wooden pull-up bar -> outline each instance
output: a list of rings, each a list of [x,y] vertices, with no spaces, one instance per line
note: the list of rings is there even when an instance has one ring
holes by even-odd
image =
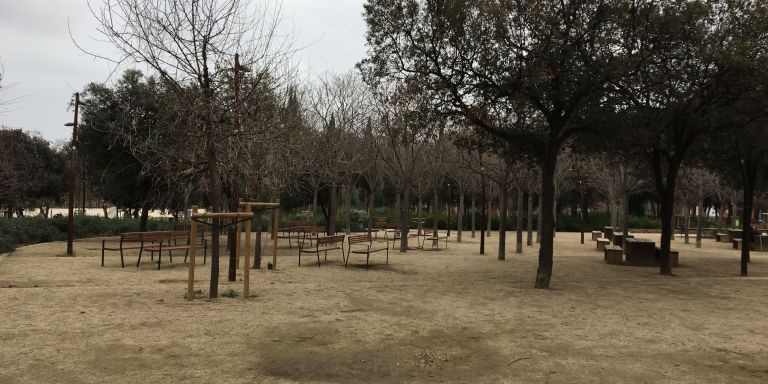
[[[245,262],[243,266],[243,298],[249,297],[249,282],[250,242],[250,230],[253,217],[253,212],[232,212],[200,213],[197,206],[193,206],[192,210],[189,237],[189,265],[187,300],[194,300],[194,280],[196,249],[196,240],[198,222],[194,219],[220,218],[244,219],[247,226],[245,246]],[[236,246],[239,252],[239,241]],[[239,231],[238,234],[236,238],[239,238]]]
[[[272,256],[273,257],[272,266],[274,271],[278,267],[276,262],[277,258],[278,227],[280,211],[280,206],[279,202],[246,202],[241,199],[240,204],[241,209],[244,213],[247,208],[251,210],[250,214],[253,215],[253,209],[273,209],[272,226],[272,237],[273,243]],[[246,233],[246,234],[250,233],[250,225]],[[236,246],[236,251],[239,252],[239,247]],[[239,236],[236,237],[237,241],[239,241]],[[239,232],[239,226],[238,228],[238,234]],[[239,261],[239,254],[238,259]]]

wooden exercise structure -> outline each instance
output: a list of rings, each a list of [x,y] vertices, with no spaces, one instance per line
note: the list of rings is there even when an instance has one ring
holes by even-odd
[[[254,211],[257,209],[269,209],[273,210],[272,221],[272,230],[271,234],[273,243],[272,252],[272,267],[274,271],[278,267],[276,262],[277,258],[278,226],[280,213],[280,206],[279,202],[247,202],[240,199],[240,211],[249,213],[255,217]],[[239,246],[240,236],[237,236],[235,248],[236,250],[237,260],[239,260]],[[250,235],[250,222],[249,222],[246,233],[246,241],[249,241]],[[239,223],[236,230],[238,234],[242,231]],[[246,267],[248,263],[248,259],[246,257]]]
[[[197,231],[198,220],[209,219],[232,219],[236,221],[245,221],[249,229],[253,218],[253,212],[233,212],[205,213],[199,213],[197,207],[193,205],[192,209],[190,231],[190,243],[194,242]],[[250,248],[250,231],[246,231],[246,238],[245,243],[246,251],[244,256],[245,260],[243,268],[243,292],[242,297],[246,299],[249,295],[249,274],[250,270],[249,266]],[[194,300],[194,277],[195,267],[196,247],[190,247],[189,252],[189,269],[187,295],[187,300]],[[211,281],[212,286],[215,283]]]

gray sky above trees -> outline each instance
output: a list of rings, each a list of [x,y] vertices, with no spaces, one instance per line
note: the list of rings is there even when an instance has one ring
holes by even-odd
[[[88,56],[79,51],[71,40],[67,26],[68,20],[73,36],[84,48],[106,56],[114,56],[112,47],[97,40],[96,23],[88,9],[87,0],[27,0],[21,1],[3,0],[0,12],[0,63],[4,68],[4,85],[14,84],[7,92],[6,99],[21,98],[0,113],[0,125],[40,132],[47,139],[55,142],[69,137],[72,131],[62,125],[72,119],[72,112],[68,110],[68,102],[74,92],[80,90],[89,82],[110,82],[119,78],[119,73],[109,78],[112,68],[108,63]],[[365,55],[365,23],[361,15],[363,0],[283,0],[283,11],[285,18],[281,30],[286,33],[293,33],[296,41],[295,48],[302,48],[296,55],[298,66],[306,76],[325,71],[347,71]],[[91,0],[96,8],[102,0]],[[150,72],[147,68],[136,66],[146,72]],[[250,0],[255,3],[263,0]]]

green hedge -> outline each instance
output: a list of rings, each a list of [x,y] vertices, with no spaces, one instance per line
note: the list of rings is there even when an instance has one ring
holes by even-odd
[[[19,244],[31,244],[62,240],[66,239],[67,223],[67,218],[59,216],[49,219],[38,217],[0,218],[0,253],[12,252]],[[93,236],[102,236],[117,235],[124,232],[138,231],[140,220],[132,218],[107,218],[91,216],[75,216],[74,229],[74,237],[79,238]],[[148,220],[148,230],[168,230],[173,229],[175,222],[167,220]]]

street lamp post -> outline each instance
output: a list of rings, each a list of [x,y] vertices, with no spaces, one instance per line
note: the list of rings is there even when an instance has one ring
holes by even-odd
[[[74,116],[73,122],[67,123],[64,125],[72,128],[72,139],[70,147],[70,161],[69,184],[68,209],[67,234],[67,255],[73,255],[73,240],[74,218],[74,203],[75,173],[76,152],[77,140],[78,119],[79,97],[79,93],[75,93]]]

